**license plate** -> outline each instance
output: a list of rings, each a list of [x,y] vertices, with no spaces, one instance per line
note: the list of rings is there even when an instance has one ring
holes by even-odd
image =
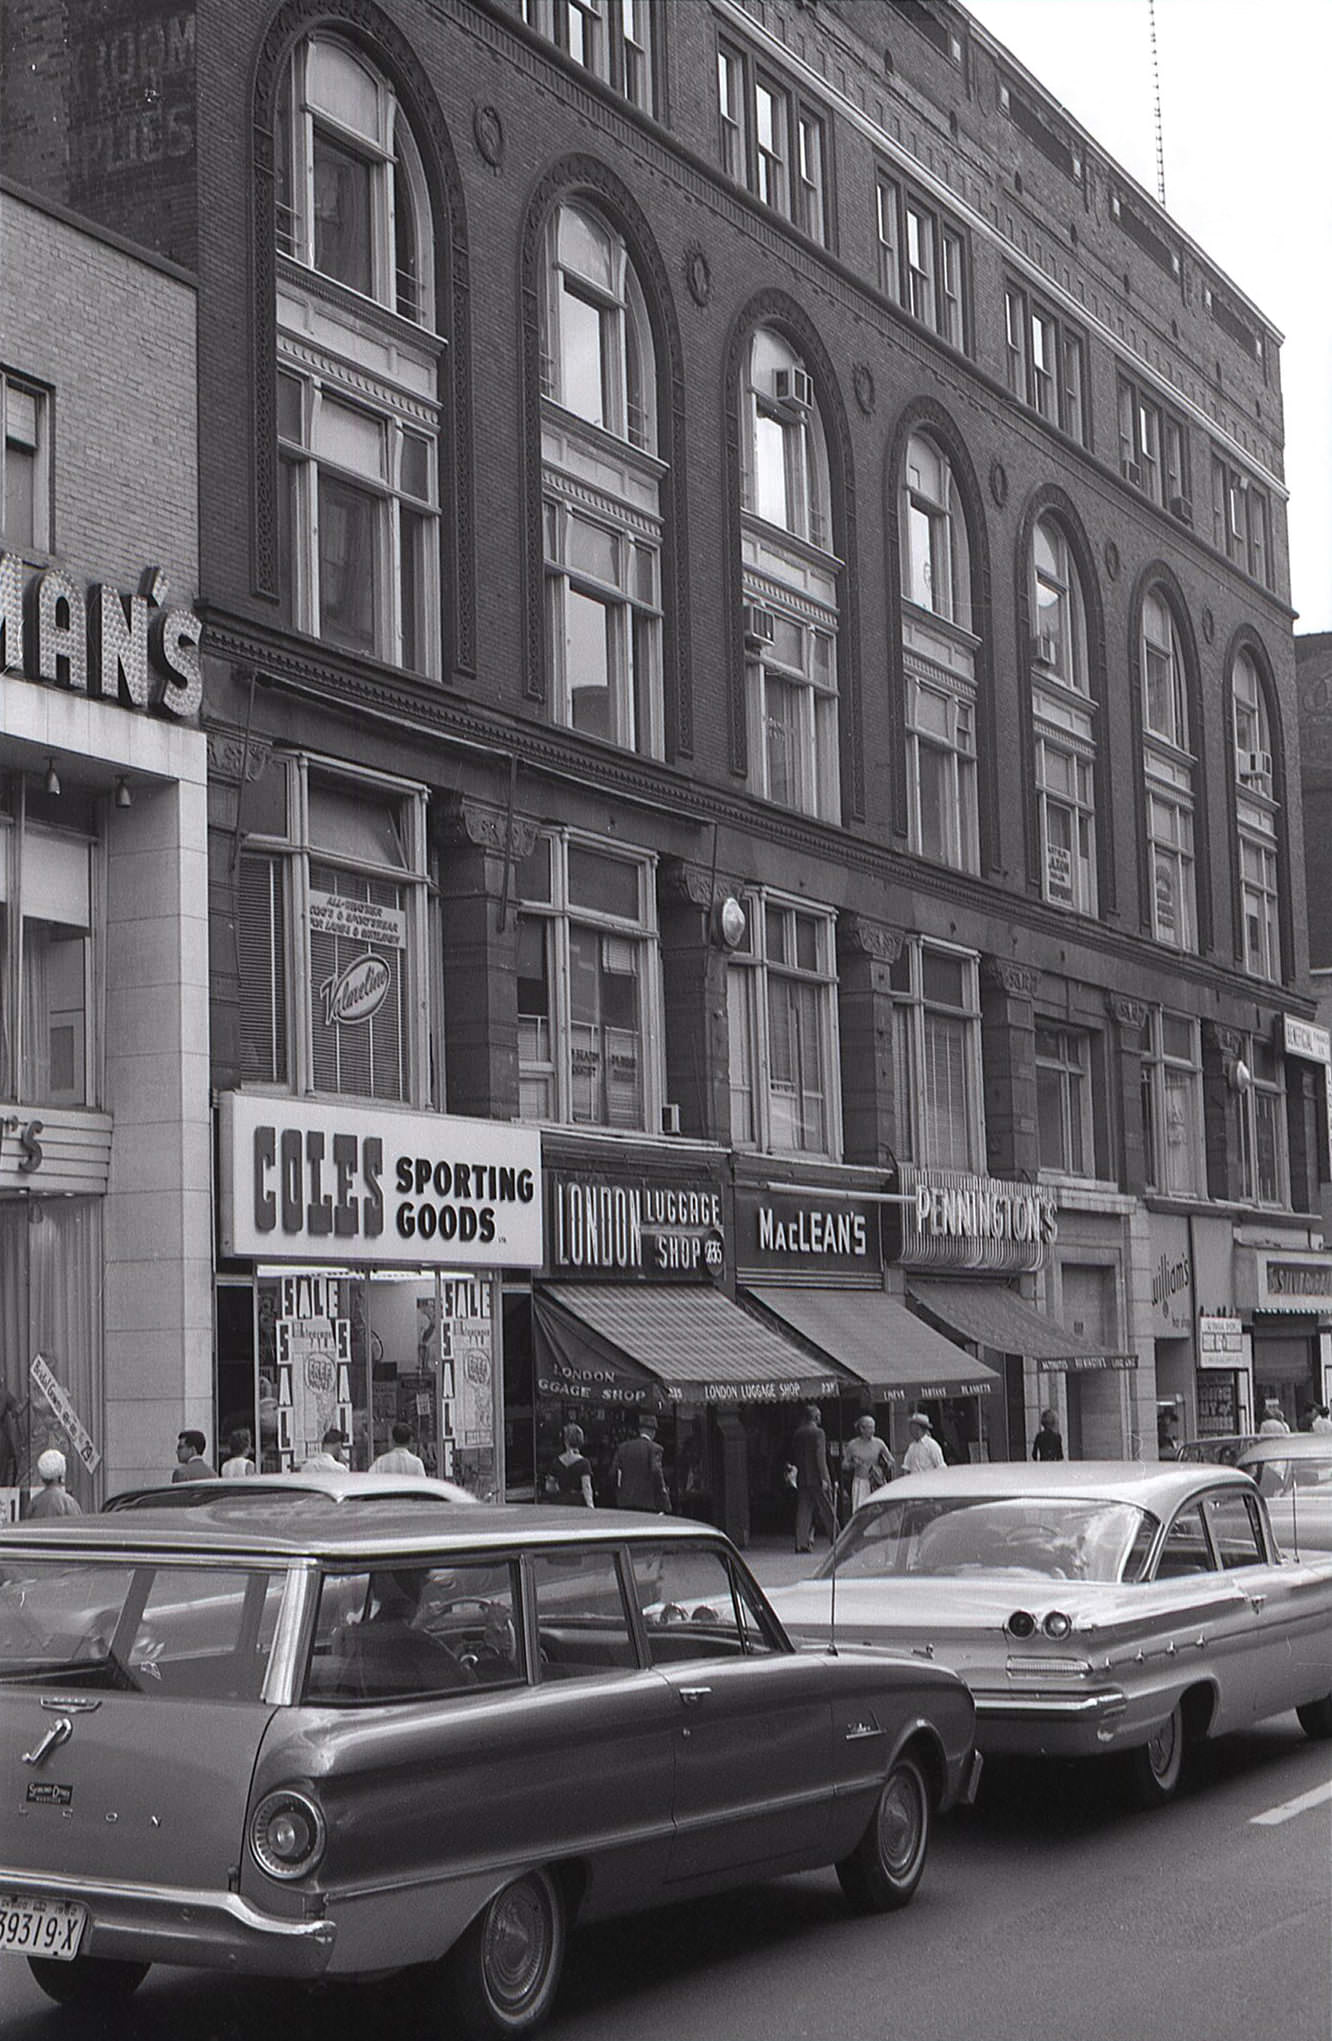
[[[72,1961],[76,1957],[86,1921],[86,1908],[75,1902],[9,1893],[0,1893],[0,1949],[60,1961]]]

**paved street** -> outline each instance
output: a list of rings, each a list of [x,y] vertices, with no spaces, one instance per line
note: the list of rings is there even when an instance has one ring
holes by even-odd
[[[1161,1814],[1122,1814],[1106,1782],[1070,1769],[992,1766],[979,1805],[942,1826],[917,1900],[905,1914],[878,1921],[848,1918],[832,1873],[812,1875],[591,1929],[574,1937],[551,2041],[883,2041],[1200,2041],[1326,2041],[1332,2024],[1328,1921],[1332,1905],[1332,1780],[1327,1747],[1309,1744],[1290,1715],[1206,1751],[1178,1803]],[[156,1971],[128,2009],[80,2020],[48,2007],[17,1958],[0,1962],[0,2029],[6,2041],[248,2041],[270,2032],[286,2041],[408,2041],[422,2010],[419,1995],[399,1982],[309,1994],[251,1982],[221,1983],[182,1971]]]

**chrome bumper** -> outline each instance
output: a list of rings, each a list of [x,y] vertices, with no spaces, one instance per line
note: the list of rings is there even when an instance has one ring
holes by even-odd
[[[1127,1707],[1127,1698],[1121,1690],[1107,1689],[1088,1693],[1064,1694],[1015,1692],[1008,1690],[973,1690],[977,1718],[1033,1720],[1057,1722],[1100,1722],[1124,1713]]]
[[[34,1873],[0,1865],[0,1890],[76,1902],[87,1908],[88,1918],[80,1954],[208,1968],[239,1974],[307,1979],[323,1976],[332,1955],[336,1927],[330,1920],[290,1920],[266,1914],[235,1893]]]

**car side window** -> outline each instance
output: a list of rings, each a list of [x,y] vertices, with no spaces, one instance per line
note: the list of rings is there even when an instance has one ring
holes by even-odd
[[[1203,1507],[1222,1567],[1227,1570],[1268,1563],[1257,1508],[1254,1498],[1241,1492],[1229,1491],[1206,1496]]]
[[[438,1696],[486,1685],[516,1684],[525,1678],[514,1564],[505,1561],[464,1559],[445,1565],[392,1565],[324,1577],[306,1691],[317,1700],[361,1703]]]
[[[1185,1576],[1214,1570],[1211,1550],[1205,1531],[1200,1504],[1190,1503],[1180,1510],[1169,1526],[1157,1565],[1155,1577],[1160,1580]]]
[[[638,1667],[638,1659],[615,1552],[602,1548],[562,1547],[535,1551],[528,1562],[539,1644],[541,1680],[606,1675]]]
[[[722,1552],[694,1546],[633,1547],[632,1564],[635,1587],[647,1634],[650,1658],[654,1664],[771,1654],[780,1648],[756,1604]]]

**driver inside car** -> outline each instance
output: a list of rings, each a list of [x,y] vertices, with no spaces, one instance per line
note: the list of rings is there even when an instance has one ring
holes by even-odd
[[[447,1646],[415,1625],[429,1569],[403,1568],[371,1572],[369,1611],[362,1622],[348,1627],[341,1638],[339,1653],[343,1668],[339,1683],[360,1692],[363,1697],[399,1693],[433,1693],[476,1684],[476,1673]]]

